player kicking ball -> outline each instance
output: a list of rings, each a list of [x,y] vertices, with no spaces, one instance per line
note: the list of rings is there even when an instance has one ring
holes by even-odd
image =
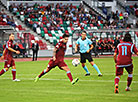
[[[135,48],[135,44],[132,43],[131,35],[128,33],[124,36],[123,42],[119,43],[116,50],[115,51],[114,56],[114,60],[116,64],[116,70],[115,85],[115,93],[119,93],[118,86],[121,75],[123,75],[123,68],[125,68],[128,73],[127,84],[127,86],[125,90],[128,91],[130,91],[130,86],[132,81],[133,73],[133,69],[132,58],[131,60],[132,54],[133,52],[138,55],[138,51],[136,47]],[[118,53],[118,57],[117,55]]]
[[[0,58],[5,60],[4,70],[3,68],[0,72],[0,76],[4,74],[6,72],[7,72],[10,67],[12,67],[12,69],[13,81],[21,81],[18,79],[16,79],[16,72],[15,61],[13,59],[12,52],[15,52],[16,54],[20,54],[20,52],[13,49],[14,33],[13,35],[12,32],[9,36],[9,40],[7,42],[6,47],[3,52],[3,56]]]
[[[68,41],[69,35],[64,34],[62,37],[64,39],[62,39],[57,43],[53,52],[53,57],[49,62],[47,67],[44,71],[43,70],[41,74],[36,77],[35,82],[37,82],[44,74],[48,73],[51,69],[56,67],[57,66],[62,70],[66,71],[68,77],[72,85],[76,83],[79,79],[77,78],[73,80],[70,70],[67,65],[64,61],[64,57],[66,49],[66,44]]]

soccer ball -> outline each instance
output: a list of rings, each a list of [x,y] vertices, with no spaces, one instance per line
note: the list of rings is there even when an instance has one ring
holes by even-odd
[[[77,67],[80,63],[79,59],[73,59],[72,64],[73,66]]]

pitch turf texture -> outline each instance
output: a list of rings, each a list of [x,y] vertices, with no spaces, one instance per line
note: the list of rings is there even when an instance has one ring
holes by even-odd
[[[119,94],[115,94],[114,91],[114,85],[115,69],[115,65],[113,61],[113,58],[102,58],[94,59],[95,63],[99,66],[100,69],[103,74],[103,77],[98,77],[98,75],[93,67],[91,67],[89,63],[86,64],[88,68],[91,73],[91,76],[84,76],[85,72],[84,71],[80,65],[78,67],[74,67],[71,63],[72,60],[65,60],[71,70],[72,74],[74,78],[79,77],[79,82],[72,86],[67,77],[65,72],[56,68],[52,70],[51,71],[51,72],[44,76],[36,83],[35,84],[34,79],[47,65],[48,61],[38,61],[30,62],[32,61],[24,62],[16,62],[17,70],[17,77],[22,80],[20,81],[22,82],[12,82],[11,68],[8,72],[7,71],[4,75],[0,76],[0,102],[138,102],[138,57],[133,57],[134,70],[133,81],[131,88],[132,90],[129,92],[125,92],[127,75],[126,71],[124,71],[124,75],[121,78],[121,80],[119,86]],[[1,61],[0,66],[1,70],[4,63],[2,63]]]

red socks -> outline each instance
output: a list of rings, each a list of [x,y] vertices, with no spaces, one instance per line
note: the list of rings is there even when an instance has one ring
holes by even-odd
[[[13,80],[17,79],[16,78],[16,69],[12,69]]]
[[[127,80],[127,87],[130,87],[132,81],[132,77],[128,77]]]
[[[3,68],[0,72],[0,76],[6,72],[5,68],[4,70]]]
[[[132,80],[132,74],[129,74],[127,80],[127,87],[130,87]],[[116,75],[115,81],[115,85],[118,85],[120,78],[117,76]]]
[[[37,77],[41,78],[45,73],[46,75],[46,70],[42,71],[40,75]]]
[[[118,85],[120,79],[121,78],[117,77],[115,79],[115,85]]]
[[[70,81],[72,82],[73,80],[72,76],[70,71],[67,71],[67,75]]]

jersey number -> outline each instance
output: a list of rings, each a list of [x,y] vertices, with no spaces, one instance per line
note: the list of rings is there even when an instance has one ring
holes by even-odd
[[[127,46],[122,46],[122,55],[127,55]]]

